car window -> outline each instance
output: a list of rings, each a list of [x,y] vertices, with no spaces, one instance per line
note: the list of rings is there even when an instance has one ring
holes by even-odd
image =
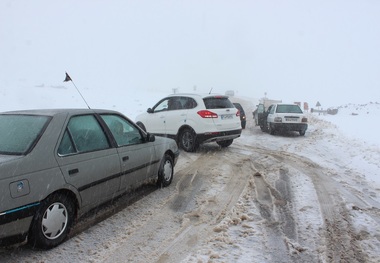
[[[47,125],[51,117],[43,116],[21,115],[0,115],[0,154],[5,154],[20,155],[28,153],[36,143],[38,139],[41,135],[44,129]]]
[[[278,105],[276,111],[278,113],[303,113],[299,106],[297,105]]]
[[[168,104],[168,110],[179,110],[183,109],[183,105],[181,100],[180,97],[173,97],[169,99]]]
[[[181,97],[181,100],[183,104],[183,108],[186,109],[192,109],[196,107],[197,105],[196,101],[192,98],[186,97]]]
[[[208,97],[203,99],[204,103],[205,103],[206,109],[212,109],[229,108],[235,108],[231,101],[226,97]]]
[[[61,155],[65,155],[69,154],[87,152],[105,149],[110,148],[110,145],[106,136],[98,121],[96,119],[94,115],[85,115],[81,116],[76,116],[71,118],[68,124],[61,142],[58,149],[58,153]]]
[[[143,137],[139,129],[132,124],[132,123],[118,115],[104,114],[105,115],[100,115],[110,129],[113,136],[118,146],[125,146],[144,142]]]
[[[168,110],[169,100],[169,98],[167,98],[161,101],[153,107],[153,111],[156,112],[165,111],[163,110]]]
[[[264,105],[260,104],[259,106],[258,104],[258,110],[257,108],[258,113],[264,113],[265,110]]]
[[[269,114],[273,114],[274,112],[275,106],[271,105],[268,109]]]

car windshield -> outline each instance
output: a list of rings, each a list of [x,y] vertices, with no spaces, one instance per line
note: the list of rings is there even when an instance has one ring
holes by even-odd
[[[0,115],[0,154],[4,154],[19,155],[26,154],[35,144],[42,132],[50,117],[44,116],[18,115]]]
[[[206,109],[213,109],[234,108],[234,106],[230,100],[226,97],[209,97],[203,99],[206,107]]]
[[[303,113],[299,106],[295,105],[278,105],[276,111],[278,113]]]

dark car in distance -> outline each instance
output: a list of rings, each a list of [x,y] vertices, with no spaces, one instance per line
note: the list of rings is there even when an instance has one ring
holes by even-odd
[[[240,117],[242,129],[245,129],[246,125],[246,115],[244,110],[240,103],[233,103],[233,104],[240,112]]]

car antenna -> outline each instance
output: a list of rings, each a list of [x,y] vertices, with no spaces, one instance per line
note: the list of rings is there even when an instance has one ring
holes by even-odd
[[[209,94],[211,94],[211,93],[213,89],[213,86],[210,90]]]
[[[89,110],[90,108],[90,107],[84,98],[79,90],[76,86],[72,79],[68,74],[69,73],[65,72],[66,76],[65,75],[65,80],[62,82],[66,82],[71,81],[78,92],[87,106]]]

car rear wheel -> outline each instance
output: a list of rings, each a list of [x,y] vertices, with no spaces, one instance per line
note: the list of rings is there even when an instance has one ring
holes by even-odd
[[[224,148],[229,146],[233,143],[233,139],[229,139],[231,140],[219,141],[217,141],[217,144],[222,147]]]
[[[196,138],[196,134],[193,130],[189,128],[185,128],[181,133],[179,139],[179,143],[182,149],[186,151],[187,152],[193,152],[197,150],[199,144],[198,143]]]
[[[74,221],[75,207],[71,199],[66,195],[58,193],[48,197],[43,201],[32,222],[28,240],[28,242],[32,247],[44,249],[50,249],[62,243],[67,236]]]
[[[159,186],[164,187],[169,186],[171,183],[173,178],[174,170],[173,160],[171,156],[169,154],[165,154],[161,162],[160,167],[158,174],[158,180],[157,182]]]

